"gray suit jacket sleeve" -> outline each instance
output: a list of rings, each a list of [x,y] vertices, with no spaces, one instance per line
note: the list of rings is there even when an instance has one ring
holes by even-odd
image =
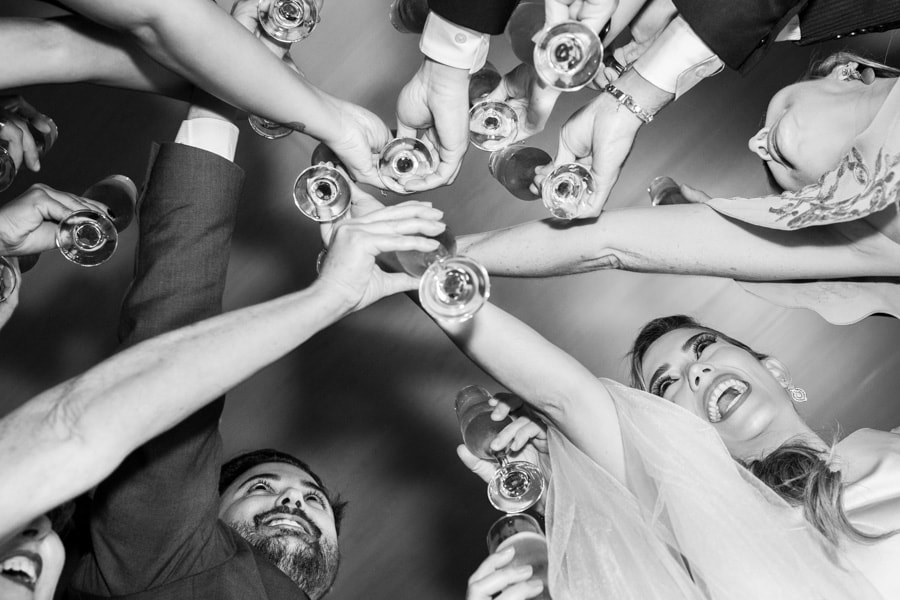
[[[95,492],[90,526],[93,552],[80,563],[72,582],[73,589],[104,596],[134,593],[185,577],[223,562],[234,551],[233,544],[217,527],[218,475],[222,447],[217,424],[224,403],[220,399],[134,452]],[[220,313],[232,233],[244,172],[231,162],[207,152],[179,144],[165,144],[154,149],[139,210],[140,233],[134,280],[125,300],[119,329],[124,347]]]

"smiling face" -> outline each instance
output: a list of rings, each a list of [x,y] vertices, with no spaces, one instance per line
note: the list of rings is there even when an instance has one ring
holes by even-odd
[[[791,404],[790,398],[784,386],[789,377],[781,363],[772,358],[758,359],[745,350],[720,338],[717,334],[704,329],[690,327],[668,332],[651,344],[644,355],[641,367],[641,374],[650,392],[678,405],[712,424],[732,454],[739,458],[753,454],[755,443],[762,444],[769,432],[798,418]]]
[[[864,84],[857,81],[843,81],[835,74],[824,78],[793,84],[779,91],[769,103],[764,126],[748,141],[749,149],[763,159],[775,179],[785,190],[794,191],[816,182],[826,172],[836,167],[852,145],[853,141],[868,123],[860,119],[857,93]]]
[[[7,600],[52,600],[65,560],[64,548],[60,539],[51,527],[50,521],[45,515],[36,519],[14,537],[0,543],[0,598]]]
[[[339,558],[334,514],[326,494],[312,475],[296,466],[279,462],[269,462],[256,465],[237,477],[221,495],[219,517],[234,528],[249,542],[261,551],[313,599],[319,598],[331,587],[337,572]]]

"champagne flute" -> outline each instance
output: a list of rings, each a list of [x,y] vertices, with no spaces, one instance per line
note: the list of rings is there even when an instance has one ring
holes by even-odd
[[[531,192],[530,187],[534,180],[536,168],[552,162],[552,157],[546,152],[539,148],[520,145],[512,145],[494,152],[490,155],[488,167],[491,175],[513,195],[521,200],[530,201],[539,199],[541,195]]]
[[[124,230],[130,223],[133,218],[137,192],[135,184],[125,175],[112,175],[94,184],[83,193],[82,197],[98,202],[107,208],[106,212],[96,208],[88,208],[74,211],[61,221],[58,227],[56,238],[56,244],[65,258],[81,266],[90,267],[100,265],[112,256],[117,246],[118,232]]]
[[[484,305],[490,294],[490,281],[486,269],[476,261],[468,257],[456,255],[456,238],[447,228],[436,237],[440,245],[436,250],[428,253],[413,251],[396,252],[396,256],[401,267],[407,274],[420,278],[419,298],[423,308],[434,318],[452,322],[461,322],[470,318]]]
[[[556,217],[567,219],[572,219],[578,216],[587,205],[595,190],[594,180],[589,170],[581,164],[575,163],[568,163],[557,166],[541,184],[541,197],[546,208]]]
[[[552,600],[548,588],[548,551],[546,538],[539,524],[535,518],[526,514],[507,514],[500,518],[492,524],[487,535],[487,545],[489,553],[494,553],[512,547],[516,550],[509,566],[515,567],[531,565],[532,569],[532,577],[541,580],[543,584],[543,591],[538,595],[533,597],[533,600]]]
[[[0,192],[4,191],[11,185],[17,174],[15,163],[8,149],[8,145],[6,141],[0,141]],[[58,136],[58,130],[56,124],[50,119],[50,131],[46,133],[40,131],[29,122],[28,127],[33,138],[40,158],[42,158],[50,149],[55,142]]]
[[[380,179],[388,188],[395,189],[396,185],[402,186],[412,178],[422,177],[435,171],[436,165],[435,159],[431,151],[421,140],[414,138],[395,138],[384,147],[379,156],[377,170]]]
[[[258,0],[258,20],[265,33],[275,40],[286,43],[294,43],[303,39],[310,35],[320,20],[318,7],[314,0]]]
[[[5,257],[0,256],[0,303],[5,302],[13,293],[18,285],[19,276],[16,269],[10,260]]]
[[[347,178],[338,168],[321,163],[304,169],[298,176],[293,187],[293,196],[295,205],[305,215],[314,221],[321,222],[333,221],[339,218],[347,212],[351,205],[351,188]]]
[[[603,47],[598,36],[584,24],[576,21],[566,21],[546,28],[542,31],[534,49],[534,65],[536,73],[547,85],[562,91],[577,91],[586,86],[596,75],[602,63]]]
[[[689,203],[684,197],[678,184],[672,178],[665,176],[660,176],[652,180],[648,188],[652,206],[680,204],[685,204]]]
[[[516,461],[510,462],[506,452],[495,452],[490,448],[490,444],[499,432],[513,421],[509,415],[503,421],[495,421],[490,417],[494,409],[489,403],[491,395],[483,386],[473,385],[461,389],[456,396],[455,407],[464,443],[471,453],[484,460],[497,460],[501,464],[488,484],[488,498],[492,505],[499,510],[509,513],[517,513],[525,510],[532,506],[541,498],[544,488],[544,479],[538,467],[526,461]]]
[[[511,144],[515,139],[518,129],[518,119],[516,113],[507,103],[498,101],[487,101],[483,99],[500,84],[501,76],[494,66],[488,62],[483,68],[470,77],[469,86],[469,98],[471,107],[469,113],[469,139],[474,146],[482,150],[493,151],[501,149]]]

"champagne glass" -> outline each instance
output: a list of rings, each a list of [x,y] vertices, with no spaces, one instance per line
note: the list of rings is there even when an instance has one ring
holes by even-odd
[[[587,85],[595,76],[602,63],[603,47],[598,36],[585,25],[576,21],[566,21],[544,29],[535,45],[534,52],[534,66],[538,75],[547,85],[562,91],[576,91]]]
[[[6,301],[13,293],[17,287],[19,278],[16,269],[10,261],[5,257],[0,256],[0,303]]]
[[[544,27],[545,19],[545,13],[544,0],[521,0],[512,13],[507,25],[507,31],[513,53],[520,62],[534,66],[534,49],[535,45],[534,38]]]
[[[486,269],[472,258],[456,255],[456,241],[449,229],[434,237],[440,244],[436,250],[428,253],[413,251],[396,252],[396,256],[401,267],[407,274],[420,278],[419,297],[423,308],[432,316],[438,319],[454,322],[460,322],[469,319],[484,305],[490,294],[490,281]]]
[[[530,187],[534,180],[536,168],[553,162],[551,156],[540,148],[517,145],[513,145],[491,153],[489,160],[489,170],[492,176],[514,196],[522,200],[531,201],[540,198],[540,194],[531,193]]]
[[[267,35],[276,40],[287,43],[294,43],[308,37],[320,20],[318,7],[314,0],[259,0],[258,7],[258,18],[261,26]]]
[[[56,244],[65,258],[79,265],[89,267],[100,265],[111,257],[117,246],[118,232],[124,230],[130,223],[133,218],[137,192],[135,184],[125,175],[113,175],[94,184],[83,193],[82,197],[98,202],[107,208],[106,212],[92,207],[75,211],[60,222],[56,237]]]
[[[421,140],[414,138],[395,138],[384,147],[379,156],[377,169],[379,177],[384,184],[394,190],[393,184],[397,184],[401,187],[412,178],[425,176],[435,171],[436,164],[433,154]]]
[[[393,0],[390,7],[389,18],[391,23],[396,30],[402,33],[411,33],[422,34],[429,13],[428,0]]]
[[[8,143],[5,141],[0,141],[0,192],[4,191],[11,185],[17,174],[15,163],[8,149]],[[33,138],[40,158],[42,158],[55,142],[58,136],[58,130],[56,124],[50,119],[50,131],[46,133],[40,131],[29,122],[28,127]]]
[[[577,217],[587,205],[595,190],[594,180],[589,170],[585,167],[577,163],[568,163],[556,167],[544,181],[541,186],[541,196],[544,204],[553,216],[570,220]]]
[[[469,139],[474,146],[484,151],[495,151],[507,147],[515,140],[518,130],[518,120],[515,112],[507,103],[495,101],[484,101],[474,105],[469,112]]]
[[[477,104],[500,84],[502,77],[499,72],[493,64],[487,61],[483,67],[478,71],[470,76],[468,89],[470,106]]]
[[[256,115],[248,115],[248,121],[252,130],[259,135],[267,139],[279,139],[290,135],[294,130],[289,127]]]
[[[489,553],[494,553],[511,547],[515,549],[513,557],[509,565],[514,567],[531,565],[532,569],[532,577],[539,579],[543,582],[543,591],[538,595],[533,597],[533,600],[552,600],[549,593],[547,573],[548,567],[548,552],[546,538],[539,524],[535,518],[526,514],[507,514],[500,518],[492,524],[487,535],[487,545]]]
[[[305,215],[315,221],[321,222],[334,221],[343,215],[349,210],[351,203],[351,188],[348,180],[339,169],[328,165],[320,163],[309,167],[302,171],[297,178],[293,187],[293,196],[295,205]]]
[[[456,396],[455,407],[465,446],[476,456],[484,460],[497,460],[501,464],[488,484],[488,499],[494,507],[508,513],[517,513],[525,510],[534,505],[542,496],[544,487],[544,479],[538,467],[526,461],[516,461],[510,462],[505,452],[495,452],[490,448],[490,444],[499,432],[513,421],[509,415],[503,421],[495,421],[490,417],[494,409],[489,403],[491,395],[483,386],[473,385],[461,389]]]
[[[652,206],[682,204],[690,203],[685,198],[681,191],[679,185],[672,178],[665,176],[660,176],[652,180],[648,188]]]

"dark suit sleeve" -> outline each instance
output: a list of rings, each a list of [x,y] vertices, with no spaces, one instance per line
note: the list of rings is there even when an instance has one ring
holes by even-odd
[[[728,67],[745,73],[755,66],[783,28],[807,4],[806,0],[672,0],[680,14],[697,34],[723,61]]]
[[[104,596],[134,593],[200,572],[226,560],[234,550],[233,542],[217,528],[217,482],[222,448],[217,424],[224,403],[220,399],[134,452],[95,492],[90,526],[93,552],[80,563],[71,586],[77,590]],[[125,347],[220,313],[231,238],[244,173],[231,162],[205,151],[178,144],[165,144],[155,150],[139,210],[140,235],[133,284],[125,299],[119,327]]]
[[[900,24],[900,0],[811,0],[800,14],[801,45],[811,44],[838,38],[897,28]]]
[[[503,33],[509,19],[519,0],[429,0],[429,9],[452,23],[483,33],[494,35]]]

